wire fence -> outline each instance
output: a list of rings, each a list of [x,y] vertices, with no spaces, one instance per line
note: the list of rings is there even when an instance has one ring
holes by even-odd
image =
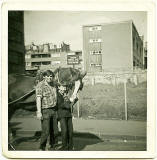
[[[87,85],[89,84],[94,85],[98,83],[107,84],[111,84],[115,85],[126,82],[130,82],[135,84],[136,86],[139,83],[148,81],[147,80],[147,72],[145,71],[141,71],[139,72],[131,72],[115,73],[109,73],[93,74],[87,74],[87,75],[83,80],[84,84]]]
[[[147,72],[145,71],[139,71],[141,72],[119,73],[108,73],[96,75],[92,74],[87,74],[83,81],[85,85],[83,90],[79,95],[79,101],[77,105],[76,106],[74,115],[78,117],[90,117],[110,119],[126,119],[124,120],[133,119],[142,119],[146,120],[147,110]]]

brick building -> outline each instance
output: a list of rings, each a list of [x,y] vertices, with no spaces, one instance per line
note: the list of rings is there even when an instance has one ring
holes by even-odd
[[[24,50],[25,52],[24,45],[24,15],[23,11],[9,11],[8,14],[8,73],[23,73],[25,70],[25,57]]]
[[[87,25],[83,26],[83,45],[84,65],[84,69],[88,72],[107,72],[124,71],[128,71],[132,70],[136,68],[143,68],[143,42],[138,33],[135,26],[131,20],[129,21],[119,22],[117,23],[103,24]]]

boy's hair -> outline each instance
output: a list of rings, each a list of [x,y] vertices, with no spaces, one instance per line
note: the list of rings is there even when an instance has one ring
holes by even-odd
[[[50,70],[47,70],[43,72],[43,76],[52,76],[54,78],[55,77],[54,73]]]

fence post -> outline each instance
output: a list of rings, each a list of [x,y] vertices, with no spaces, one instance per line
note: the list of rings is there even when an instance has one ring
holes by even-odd
[[[138,84],[137,75],[134,74],[133,79],[135,85],[137,85]]]
[[[128,120],[127,109],[127,94],[126,85],[127,81],[125,79],[124,81],[124,90],[125,104],[125,120]]]
[[[77,106],[77,116],[79,119],[80,115],[80,109],[79,96],[79,92],[77,96],[78,97]]]
[[[92,77],[92,84],[94,87],[95,83],[95,77]]]

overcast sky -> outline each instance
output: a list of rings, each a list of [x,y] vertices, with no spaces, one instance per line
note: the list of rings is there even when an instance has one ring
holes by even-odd
[[[116,22],[126,20],[133,20],[134,23],[140,35],[144,35],[144,40],[147,41],[147,16],[146,12],[98,12],[92,11],[94,12],[88,11],[89,12],[81,11],[82,12],[75,11],[71,12],[71,11],[37,11],[25,11],[24,16],[25,39],[25,44],[27,45],[32,43],[30,42],[34,42],[35,44],[52,43],[58,44],[63,41],[66,43],[70,44],[70,48],[73,50],[82,50],[82,25],[90,24],[105,23]]]

